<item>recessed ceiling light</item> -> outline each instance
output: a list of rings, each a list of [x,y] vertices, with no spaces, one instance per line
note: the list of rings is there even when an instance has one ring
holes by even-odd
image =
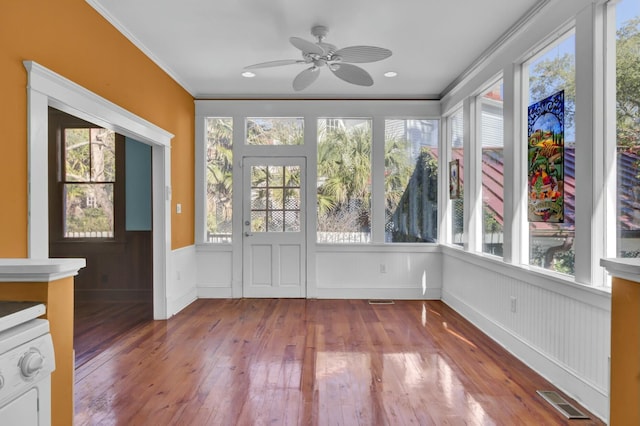
[[[252,72],[248,71],[246,71],[241,74],[241,75],[246,78],[252,78],[256,76],[256,74]]]
[[[385,72],[384,75],[385,77],[392,78],[397,76],[397,72],[391,71],[387,72]]]

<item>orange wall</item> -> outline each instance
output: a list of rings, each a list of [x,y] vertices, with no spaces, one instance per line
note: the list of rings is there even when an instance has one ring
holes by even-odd
[[[2,0],[0,4],[0,126],[2,133],[0,142],[0,257],[26,257],[28,252],[27,241],[27,103],[26,95],[27,75],[22,61],[32,60],[137,115],[174,134],[171,151],[172,209],[172,249],[194,244],[194,128],[195,110],[193,97],[167,75],[96,12],[83,0]],[[176,215],[176,203],[182,204],[182,214]]]

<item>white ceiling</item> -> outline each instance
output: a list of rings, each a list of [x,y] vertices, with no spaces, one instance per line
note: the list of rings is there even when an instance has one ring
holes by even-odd
[[[504,34],[539,1],[527,0],[233,0],[86,0],[91,5],[196,98],[291,98],[304,99],[323,98],[438,99],[448,86]],[[294,36],[315,42],[310,33],[311,27],[318,24],[328,26],[329,33],[325,41],[340,48],[355,45],[371,45],[390,49],[394,55],[383,61],[358,65],[370,72],[375,84],[369,88],[343,82],[325,68],[316,82],[302,92],[295,92],[291,85],[294,77],[306,67],[300,64],[256,70],[256,77],[250,79],[240,76],[244,66],[280,59],[301,59],[300,51],[289,43],[289,37]],[[382,73],[395,70],[399,76],[387,79]]]

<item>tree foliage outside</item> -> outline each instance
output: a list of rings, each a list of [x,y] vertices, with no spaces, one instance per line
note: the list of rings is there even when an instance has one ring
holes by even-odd
[[[640,205],[640,16],[636,16],[624,22],[617,30],[616,39],[616,132],[618,163],[619,167],[618,174],[618,240],[617,255],[621,257],[640,257],[640,225],[640,216],[638,212]],[[629,220],[631,229],[623,229],[622,222]],[[622,170],[627,166],[629,170]]]
[[[565,110],[565,131],[569,131],[574,128],[575,116],[575,54],[573,50],[551,58],[543,59],[533,64],[530,73],[530,103],[539,101],[561,90],[564,90]],[[574,37],[566,41],[573,42]]]
[[[247,121],[247,143],[251,145],[302,145],[304,141],[304,120],[301,118],[249,118]]]
[[[229,118],[207,118],[206,123],[206,135],[207,139],[206,152],[206,159],[207,169],[206,176],[207,182],[206,189],[207,211],[207,242],[231,242],[232,224],[232,188],[233,154],[232,148],[233,132],[233,121]]]
[[[335,119],[319,120],[317,200],[318,216],[317,228],[319,242],[351,243],[370,241],[371,217],[372,133],[370,120]],[[207,150],[207,228],[210,242],[231,242],[232,207],[233,123],[229,118],[210,118],[206,120]],[[278,227],[296,228],[295,208],[290,205],[300,190],[293,185],[301,183],[299,173],[288,172],[280,167],[275,170],[256,167],[252,170],[252,191],[251,195],[252,211],[252,229],[257,232]],[[411,145],[406,139],[396,138],[385,143],[385,168],[386,216],[390,219],[398,208],[409,184],[412,174],[417,167],[428,168],[429,193],[435,204],[427,210],[437,212],[437,158],[432,155],[425,157],[426,152],[422,153],[417,163],[411,161]],[[302,144],[303,132],[296,119],[252,119],[247,129],[248,135],[256,144],[264,145],[269,141],[287,141],[291,144]],[[435,238],[435,231],[429,231],[428,240]],[[282,213],[269,210],[282,208]],[[283,188],[276,188],[281,179]],[[267,179],[271,189],[267,190],[266,185]],[[260,187],[262,181],[265,188]]]
[[[322,233],[343,233],[364,234],[362,242],[368,241],[371,224],[371,154],[372,140],[371,123],[368,119],[357,123],[346,119],[347,126],[320,126],[317,151],[318,155],[318,186],[317,191],[318,209],[317,232]],[[318,240],[322,242],[322,236]]]
[[[301,198],[301,167],[293,165],[287,166],[251,166],[251,231],[256,232],[298,232],[301,228],[300,218]]]
[[[503,226],[496,218],[496,216],[487,203],[483,203],[483,252],[492,254],[498,256],[503,256],[503,243],[496,238],[503,233]]]
[[[63,174],[64,186],[65,214],[64,225],[66,237],[113,237],[114,225],[114,184],[116,176],[115,157],[115,132],[101,128],[67,128],[64,133],[64,169]]]
[[[638,150],[640,143],[640,17],[635,17],[622,25],[617,31],[616,54],[616,102],[617,120],[616,125],[618,147]]]

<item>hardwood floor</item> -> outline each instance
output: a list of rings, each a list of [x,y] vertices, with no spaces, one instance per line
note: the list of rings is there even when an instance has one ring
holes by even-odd
[[[74,336],[75,366],[78,368],[106,349],[113,345],[118,338],[138,325],[150,322],[153,318],[153,307],[151,302],[99,301],[82,301],[76,300],[74,311]]]
[[[303,425],[553,425],[572,424],[536,394],[536,390],[556,390],[552,385],[513,357],[440,301],[397,301],[392,305],[371,305],[365,300],[238,299],[220,300],[200,299],[168,321],[150,321],[132,328],[101,352],[76,369],[76,425],[251,425],[256,424]],[[592,416],[591,420],[579,421],[580,426],[604,424]]]

